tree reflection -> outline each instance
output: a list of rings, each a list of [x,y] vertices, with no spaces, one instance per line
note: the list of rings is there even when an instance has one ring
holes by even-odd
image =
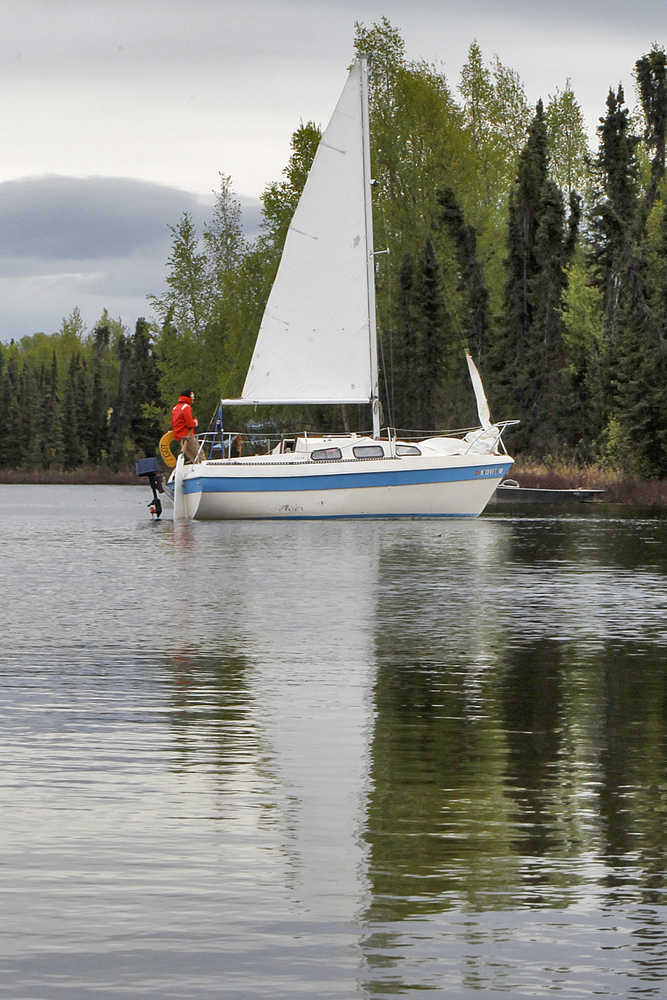
[[[367,832],[371,897],[366,915],[370,922],[403,920],[453,908],[567,907],[590,896],[615,904],[614,884],[627,894],[629,882],[641,901],[657,903],[664,888],[666,695],[664,659],[655,644],[630,640],[599,643],[600,609],[592,609],[595,642],[582,628],[565,641],[559,633],[562,591],[537,579],[538,613],[528,618],[525,604],[510,613],[483,573],[467,590],[456,566],[448,567],[449,580],[434,546],[410,552],[408,545],[383,552],[380,577],[382,594],[376,638],[377,675]],[[523,549],[514,538],[502,555],[521,575],[547,557],[544,531]],[[559,531],[547,558],[566,563],[577,549],[572,534],[583,530],[577,525]],[[464,560],[471,575],[494,562],[487,540],[476,551],[471,541]],[[410,587],[395,584],[401,563],[412,566]],[[573,607],[584,623],[585,608]],[[624,545],[619,560],[628,558]]]

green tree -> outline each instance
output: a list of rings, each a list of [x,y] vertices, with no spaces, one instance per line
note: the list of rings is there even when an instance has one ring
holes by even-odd
[[[103,383],[103,362],[105,351],[109,348],[111,334],[107,324],[101,323],[95,328],[93,335],[92,352],[92,384],[90,388],[89,427],[87,438],[88,442],[88,458],[92,464],[99,464],[108,453],[108,435],[107,412],[110,401],[106,396]]]
[[[440,222],[447,230],[455,247],[459,279],[457,287],[464,297],[464,308],[462,318],[462,326],[469,351],[479,366],[487,348],[490,332],[489,296],[477,250],[477,235],[474,227],[466,223],[463,213],[452,190],[444,189],[438,192],[437,197],[441,209]]]
[[[24,362],[20,370],[15,385],[15,391],[10,402],[10,408],[15,406],[13,423],[14,433],[14,457],[13,464],[17,467],[25,467],[26,461],[32,459],[32,451],[31,447],[36,421],[35,407],[37,402],[38,387],[31,363]]]
[[[57,356],[54,348],[52,355],[50,368],[44,382],[42,397],[42,425],[44,429],[44,439],[42,461],[45,468],[62,466],[64,461],[64,448],[61,404],[59,392],[59,377]]]
[[[277,266],[277,256],[282,250],[290,222],[295,211],[321,138],[321,129],[313,122],[301,123],[292,136],[290,144],[291,154],[288,163],[283,172],[284,180],[268,185],[262,195],[263,213],[262,227],[265,240],[274,253]]]
[[[167,261],[168,273],[166,278],[167,290],[162,296],[149,296],[149,300],[162,322],[170,315],[179,335],[191,335],[197,338],[203,337],[211,306],[211,280],[209,263],[206,255],[203,251],[191,215],[186,211],[177,225],[169,227],[172,234],[171,251]]]
[[[138,319],[130,347],[129,400],[129,430],[137,451],[150,455],[154,453],[161,429],[156,417],[156,408],[159,404],[158,371],[156,359],[152,347],[150,324],[143,317]]]
[[[523,422],[516,435],[517,449],[526,449],[541,456],[557,447],[559,435],[565,431],[566,400],[563,303],[567,282],[566,270],[575,248],[580,204],[575,196],[571,197],[569,222],[566,223],[562,193],[549,177],[548,140],[543,106],[540,100],[530,128],[528,139],[520,157],[516,183],[510,195],[509,212],[509,248],[504,323],[493,354],[496,386],[504,410]]]
[[[209,284],[219,294],[224,292],[227,276],[238,268],[248,248],[242,225],[240,203],[233,193],[231,186],[231,178],[221,173],[219,190],[215,194],[213,209],[204,229],[203,240],[209,267]]]
[[[415,400],[419,399],[417,328],[416,318],[414,258],[410,253],[405,253],[397,278],[396,313],[387,327],[385,340],[388,348],[386,362],[387,368],[385,384],[388,398],[383,400],[383,408],[397,428],[413,429],[417,424],[418,418],[415,409]]]
[[[516,169],[520,153],[526,140],[531,114],[523,85],[517,73],[503,64],[496,55],[489,68],[485,65],[481,49],[476,40],[469,47],[467,60],[463,67],[459,83],[459,91],[463,98],[464,120],[470,136],[476,160],[475,175],[479,184],[478,197],[488,210],[498,205],[500,196],[508,194]]]
[[[635,66],[635,70],[645,123],[644,140],[650,159],[651,169],[650,180],[641,209],[639,231],[643,233],[650,213],[656,201],[665,172],[665,144],[667,125],[667,56],[664,50],[655,45],[649,53],[638,60]]]
[[[433,429],[437,427],[442,409],[438,396],[438,386],[442,383],[448,358],[452,352],[450,321],[445,307],[440,280],[440,271],[432,240],[427,237],[423,250],[418,284],[419,306],[417,315],[418,373],[419,394],[415,400],[418,418],[417,426],[427,429]]]
[[[591,215],[591,265],[594,278],[602,293],[606,333],[613,349],[617,330],[618,310],[632,253],[636,227],[638,196],[638,167],[636,150],[639,140],[631,131],[630,114],[624,103],[623,89],[619,86],[616,92],[610,90],[606,101],[607,112],[598,129],[600,144],[594,166],[597,183],[597,200]]]
[[[520,158],[516,184],[510,195],[509,210],[509,243],[508,272],[505,303],[505,319],[506,335],[502,344],[504,368],[517,370],[521,364],[524,350],[529,341],[533,318],[531,285],[537,270],[535,251],[536,236],[539,223],[542,194],[547,178],[547,139],[542,101],[539,101],[529,132],[529,136]]]
[[[82,344],[86,333],[86,328],[80,313],[79,307],[75,306],[71,313],[62,320],[58,336],[59,344],[59,348],[64,360],[68,363],[74,355],[80,354],[82,348]]]
[[[660,281],[663,242],[652,253],[650,224],[665,175],[665,132],[667,117],[667,94],[664,51],[655,48],[635,63],[644,122],[644,151],[650,164],[648,183],[643,185],[640,168],[641,140],[634,132],[621,88],[608,94],[606,115],[599,126],[600,146],[595,164],[599,197],[592,213],[590,261],[593,278],[603,297],[603,336],[592,367],[592,384],[598,395],[593,408],[600,418],[596,429],[601,459],[644,475],[659,474],[664,468],[662,445],[663,428],[659,412],[665,381],[664,353],[662,347]]]
[[[71,357],[68,369],[63,402],[62,427],[64,468],[71,470],[83,464],[85,453],[80,424],[81,414],[77,404],[78,400],[80,381],[80,356],[76,354]]]
[[[132,403],[130,389],[131,363],[131,340],[122,334],[118,340],[116,347],[119,366],[117,390],[109,420],[109,445],[110,463],[113,468],[118,468],[131,460],[132,443],[129,434],[129,429],[132,412]]]
[[[445,306],[440,277],[440,270],[432,240],[427,237],[417,265],[411,253],[404,256],[398,279],[397,308],[386,338],[388,346],[385,410],[390,414],[395,426],[407,429],[434,429],[452,410],[451,357],[454,352],[454,335],[450,316]]]
[[[555,93],[549,97],[545,113],[551,176],[558,187],[569,195],[576,191],[581,194],[589,186],[589,155],[585,124],[581,107],[577,101],[568,78],[563,90],[557,89]]]

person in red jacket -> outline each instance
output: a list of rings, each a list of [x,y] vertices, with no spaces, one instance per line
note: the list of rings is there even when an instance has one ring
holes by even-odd
[[[197,461],[198,444],[195,435],[195,430],[198,425],[198,421],[193,414],[192,405],[194,398],[194,392],[190,389],[186,389],[181,392],[177,403],[172,410],[171,421],[175,438],[181,442],[181,452],[185,455],[185,459],[193,463]]]

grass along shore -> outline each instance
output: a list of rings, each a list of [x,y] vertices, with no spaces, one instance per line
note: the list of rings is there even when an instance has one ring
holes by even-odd
[[[93,466],[67,470],[54,468],[42,469],[0,469],[0,484],[31,485],[49,484],[54,485],[137,485],[147,481],[137,477],[134,467],[130,468],[115,470],[105,466]]]
[[[518,459],[510,471],[510,477],[518,482],[521,487],[530,488],[559,489],[589,489],[604,490],[603,501],[607,503],[620,503],[638,507],[667,507],[667,479],[648,480],[630,476],[624,473],[589,465],[581,466],[565,463],[557,463],[548,466],[542,463]]]
[[[580,466],[561,463],[549,465],[518,459],[512,469],[509,476],[525,488],[573,489],[578,488],[604,490],[604,502],[625,504],[629,506],[667,508],[667,480],[644,480],[592,465]],[[0,469],[0,484],[123,485],[139,485],[147,481],[136,477],[134,467],[116,470],[101,465],[70,470],[48,469]]]

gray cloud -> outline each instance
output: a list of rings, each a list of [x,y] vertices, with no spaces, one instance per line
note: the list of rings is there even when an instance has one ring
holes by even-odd
[[[98,259],[149,250],[160,252],[169,242],[168,225],[176,223],[184,211],[189,211],[200,224],[208,208],[196,195],[164,186],[126,179],[98,177],[80,178],[51,176],[10,181],[0,184],[0,256],[22,257]]]
[[[0,339],[5,341],[38,332],[55,332],[62,318],[78,305],[88,326],[92,325],[105,309],[131,327],[139,315],[151,315],[146,296],[163,291],[171,239],[170,225],[175,225],[187,210],[200,231],[211,208],[212,198],[206,199],[186,191],[129,179],[99,177],[77,178],[51,176],[0,183]],[[242,206],[246,228],[250,236],[256,234],[261,216],[259,202],[243,199]]]

